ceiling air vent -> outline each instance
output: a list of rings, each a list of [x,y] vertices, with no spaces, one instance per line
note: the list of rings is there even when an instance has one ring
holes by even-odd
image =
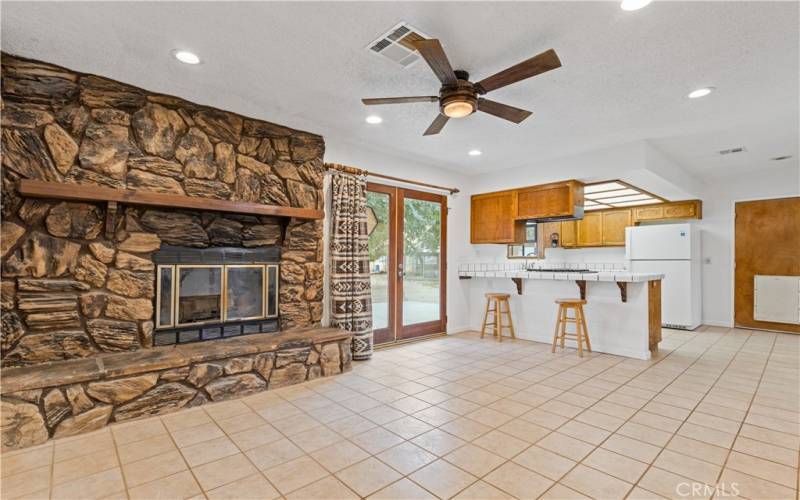
[[[734,148],[731,148],[722,150],[718,152],[721,155],[737,154],[740,153],[747,152],[747,149],[744,147],[738,147]]]
[[[366,48],[372,53],[390,60],[405,68],[409,67],[415,62],[421,58],[413,46],[413,42],[420,40],[430,38],[419,30],[404,22],[401,22],[389,30],[380,37],[369,44]]]

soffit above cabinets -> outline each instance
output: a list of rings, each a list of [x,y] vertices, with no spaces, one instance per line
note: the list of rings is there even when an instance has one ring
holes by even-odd
[[[663,203],[667,201],[663,198],[648,192],[640,188],[619,180],[613,180],[589,184],[584,185],[584,210],[588,211],[612,208],[622,208],[634,206]]]

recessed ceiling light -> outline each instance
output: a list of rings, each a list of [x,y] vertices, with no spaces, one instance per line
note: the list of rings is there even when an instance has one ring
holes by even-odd
[[[705,88],[700,88],[693,91],[686,96],[691,99],[700,98],[708,95],[716,89],[713,87],[703,87]]]
[[[382,118],[379,116],[375,115],[371,115],[367,117],[366,118],[366,122],[370,124],[378,124],[382,122]]]
[[[182,50],[173,50],[173,56],[178,60],[183,63],[188,64],[195,65],[200,63],[200,58],[195,54],[191,52]]]
[[[623,0],[621,3],[622,10],[629,11],[633,11],[641,9],[650,4],[652,0]]]
[[[473,149],[469,151],[468,150],[468,155],[473,156],[478,156],[482,155],[482,151],[477,149]]]

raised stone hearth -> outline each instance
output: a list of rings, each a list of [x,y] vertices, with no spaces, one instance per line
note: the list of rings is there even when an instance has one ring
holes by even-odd
[[[331,328],[311,328],[275,334],[265,334],[171,347],[161,347],[133,352],[100,355],[89,359],[79,359],[3,370],[2,399],[2,450],[26,447],[46,441],[50,437],[62,437],[95,430],[109,424],[147,416],[164,414],[184,408],[290,385],[348,371],[351,367],[351,333]]]

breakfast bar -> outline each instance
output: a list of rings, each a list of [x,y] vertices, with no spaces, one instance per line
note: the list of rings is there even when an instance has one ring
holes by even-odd
[[[459,266],[459,279],[471,303],[481,303],[486,292],[502,292],[511,294],[510,305],[516,328],[517,338],[548,343],[552,342],[557,310],[555,299],[581,296],[588,301],[584,308],[593,351],[645,360],[651,359],[651,351],[657,350],[661,335],[661,286],[662,274],[636,273],[619,270],[580,270],[572,269],[530,270],[501,265],[463,264]],[[481,310],[471,311],[470,325],[477,329],[481,323]]]

